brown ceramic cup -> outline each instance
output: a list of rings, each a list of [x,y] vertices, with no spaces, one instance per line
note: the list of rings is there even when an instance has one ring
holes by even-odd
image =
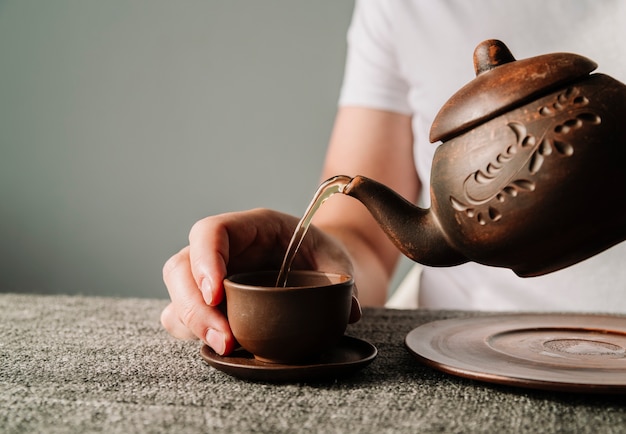
[[[310,271],[290,271],[286,287],[275,287],[278,272],[253,272],[233,275],[224,280],[226,298],[227,316],[234,336],[243,348],[253,354],[256,359],[265,362],[291,364],[309,361],[335,346],[344,333],[349,320],[352,301],[353,278],[348,275]]]

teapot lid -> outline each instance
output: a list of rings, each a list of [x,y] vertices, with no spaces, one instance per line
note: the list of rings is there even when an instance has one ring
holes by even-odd
[[[487,120],[528,102],[539,94],[587,75],[597,67],[596,63],[586,57],[569,53],[553,53],[520,60],[516,60],[503,42],[494,39],[484,41],[477,46],[474,52],[474,66],[476,78],[464,86],[447,101],[435,118],[430,131],[430,141],[447,140],[474,127]]]

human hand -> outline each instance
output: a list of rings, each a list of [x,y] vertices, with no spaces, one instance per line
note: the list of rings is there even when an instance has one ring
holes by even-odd
[[[224,314],[219,306],[224,297],[223,278],[238,272],[260,270],[279,269],[289,241],[298,222],[298,218],[264,208],[248,211],[223,214],[206,218],[195,223],[189,234],[189,245],[170,258],[163,267],[163,278],[172,301],[162,312],[161,321],[166,330],[175,337],[182,339],[199,338],[221,355],[229,354],[235,347],[236,343]],[[294,261],[293,268],[319,270],[352,274],[352,265],[344,249],[337,241],[312,226],[306,236]],[[350,322],[357,322],[361,315],[358,303],[354,297]]]

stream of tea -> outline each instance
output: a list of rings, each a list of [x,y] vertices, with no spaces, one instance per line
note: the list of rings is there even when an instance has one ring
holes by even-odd
[[[311,223],[312,218],[319,207],[330,197],[336,193],[342,192],[351,180],[351,178],[346,176],[340,175],[329,179],[321,184],[301,219],[296,227],[287,249],[276,283],[276,287],[283,287],[287,286],[288,275],[296,255],[301,245]]]

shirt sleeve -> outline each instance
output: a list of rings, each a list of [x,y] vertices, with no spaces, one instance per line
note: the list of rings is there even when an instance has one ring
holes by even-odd
[[[348,45],[344,76],[339,101],[339,106],[361,106],[408,114],[413,113],[408,102],[409,84],[401,75],[394,42],[393,21],[387,0],[356,0],[352,20],[348,30],[347,41]]]

